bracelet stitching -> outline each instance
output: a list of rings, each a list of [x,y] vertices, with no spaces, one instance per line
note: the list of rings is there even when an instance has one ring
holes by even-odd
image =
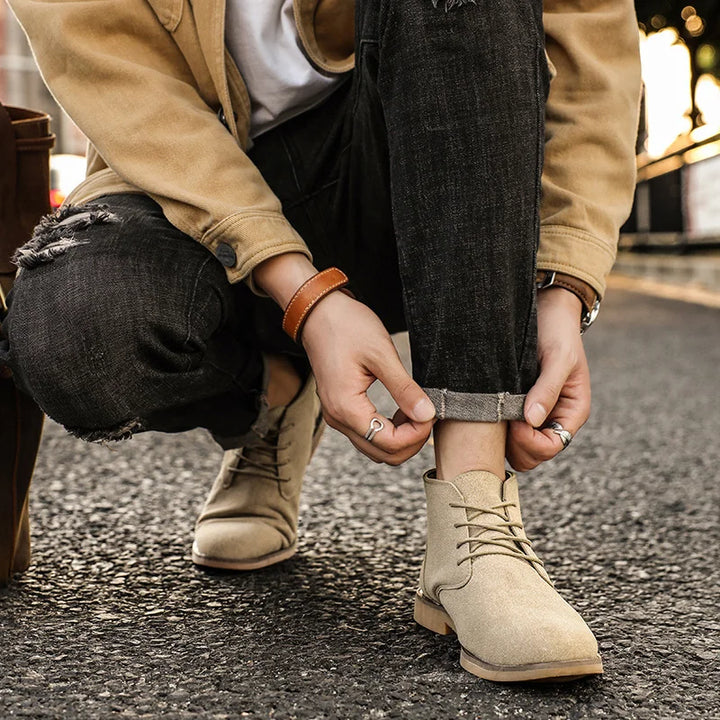
[[[283,319],[283,327],[296,343],[297,342],[300,329],[312,308],[324,297],[330,293],[345,286],[348,282],[347,278],[342,271],[335,267],[331,267],[324,270],[311,277],[296,290],[286,308]],[[331,285],[326,287],[310,296],[305,307],[291,332],[287,326],[287,321],[289,316],[293,311],[299,300],[303,292],[307,290],[309,286],[316,285],[319,279],[333,273],[340,273],[341,277]]]
[[[342,286],[346,282],[343,280],[339,280],[339,281],[321,291],[309,301],[306,307],[295,326],[293,333],[293,339],[297,341],[297,336],[300,328],[312,308],[326,295]]]

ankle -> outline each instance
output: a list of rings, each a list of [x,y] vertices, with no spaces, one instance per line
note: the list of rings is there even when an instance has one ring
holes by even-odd
[[[268,407],[272,408],[289,405],[299,393],[302,388],[303,381],[293,363],[286,356],[269,354],[264,356],[268,375],[268,381],[266,395]]]
[[[465,472],[479,470],[490,472],[503,479],[505,471],[505,447],[507,432],[507,422],[490,423],[443,420],[434,425],[434,442],[437,477],[442,480],[450,480]]]

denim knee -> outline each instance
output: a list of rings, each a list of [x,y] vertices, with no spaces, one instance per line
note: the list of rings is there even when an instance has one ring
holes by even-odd
[[[202,362],[205,343],[222,321],[224,304],[215,289],[214,272],[225,282],[222,268],[207,250],[188,239],[164,238],[147,225],[151,218],[129,216],[116,221],[91,223],[72,235],[72,242],[30,243],[19,254],[22,267],[10,297],[10,311],[2,329],[10,348],[6,357],[19,387],[32,395],[46,413],[76,435],[88,440],[119,440],[145,428],[147,418],[178,394],[178,384]]]

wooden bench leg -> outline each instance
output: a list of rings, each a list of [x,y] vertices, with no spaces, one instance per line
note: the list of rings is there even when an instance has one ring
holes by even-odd
[[[42,431],[43,414],[31,398],[18,391],[11,379],[1,379],[0,384],[0,585],[7,585],[14,572],[21,572],[28,568],[30,560],[30,541],[28,501],[28,494]]]

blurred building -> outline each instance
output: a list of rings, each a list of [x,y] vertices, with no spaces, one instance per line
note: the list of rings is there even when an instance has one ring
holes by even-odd
[[[62,153],[85,154],[86,139],[70,119],[59,107],[43,83],[24,34],[5,2],[0,0],[0,99],[4,104],[22,106],[47,112],[52,116],[54,132],[58,138],[54,152]]]
[[[713,41],[701,44],[706,26],[714,27],[718,24],[717,11],[701,18],[694,7],[689,5],[681,10],[685,24],[696,21],[697,44],[689,43],[678,28],[672,25],[662,26],[667,18],[654,15],[655,28],[641,27],[641,50],[645,91],[643,120],[646,141],[639,147],[638,166],[638,185],[633,215],[625,226],[621,246],[631,248],[680,250],[717,248],[720,244],[720,85],[717,78],[718,50]]]

